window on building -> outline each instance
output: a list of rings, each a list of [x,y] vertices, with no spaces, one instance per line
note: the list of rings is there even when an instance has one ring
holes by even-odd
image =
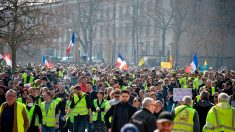
[[[123,11],[123,7],[121,5],[119,8],[119,18],[123,16],[123,13],[122,15]]]
[[[150,24],[148,23],[145,28],[145,35],[148,36],[150,35]]]
[[[150,45],[150,41],[146,41],[145,47],[146,45],[145,49],[146,53],[145,51],[146,55],[151,55],[150,51],[151,53],[150,49],[151,49]]]
[[[129,31],[130,33],[129,28],[129,23],[126,23],[125,26],[125,36],[128,37],[129,35]]]
[[[220,0],[220,11],[221,15],[224,15],[225,12],[226,0]]]
[[[158,55],[159,45],[155,39],[153,42],[153,46],[152,51],[153,51],[153,55]]]
[[[201,8],[201,0],[196,0],[196,9],[198,12]]]
[[[103,34],[103,26],[100,26],[100,39],[103,39],[104,35]]]
[[[110,38],[110,28],[108,26],[106,29],[106,39]]]
[[[122,24],[119,24],[119,37],[121,38],[123,35],[123,30],[122,32],[123,27],[122,29]]]

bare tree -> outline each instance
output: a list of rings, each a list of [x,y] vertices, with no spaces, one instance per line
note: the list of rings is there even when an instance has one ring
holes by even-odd
[[[180,50],[179,46],[180,38],[182,34],[186,29],[185,23],[186,23],[187,16],[189,13],[191,8],[190,3],[191,5],[191,1],[189,0],[172,0],[171,3],[172,8],[174,13],[173,17],[172,28],[174,32],[175,36],[174,40],[176,57],[176,64],[178,64],[179,54],[179,48]]]
[[[54,32],[50,31],[47,33],[45,32],[49,30],[52,28],[48,28],[48,24],[45,28],[45,22],[44,24],[42,20],[42,16],[46,16],[47,13],[40,9],[45,8],[41,5],[45,4],[34,0],[30,1],[26,0],[2,0],[0,8],[1,12],[0,19],[1,17],[0,35],[1,43],[7,44],[10,48],[11,49],[12,63],[12,70],[14,71],[16,67],[16,53],[17,49],[21,48],[27,45],[29,45],[44,44],[44,40],[48,40],[46,39],[51,35],[47,36],[50,32],[52,34]]]
[[[76,33],[76,38],[84,49],[84,53],[89,55],[90,60],[89,58],[89,63],[93,62],[92,61],[92,51],[93,41],[95,34],[94,29],[95,31],[95,26],[97,25],[100,20],[98,20],[96,16],[96,12],[98,11],[99,4],[100,4],[102,0],[77,0],[77,1],[75,5],[76,14],[74,11],[72,14],[72,20],[73,26],[77,34]]]
[[[162,5],[161,3],[167,1],[159,0],[154,0],[154,4],[152,5],[150,5],[149,10],[150,10],[147,15],[150,19],[152,19],[157,26],[155,26],[161,30],[162,50],[162,55],[165,56],[165,45],[166,35],[167,31],[171,28],[171,24],[174,14],[174,10],[173,12],[172,6],[169,5],[168,7],[160,6]],[[170,5],[173,2],[169,2]],[[172,0],[168,0],[170,1]]]

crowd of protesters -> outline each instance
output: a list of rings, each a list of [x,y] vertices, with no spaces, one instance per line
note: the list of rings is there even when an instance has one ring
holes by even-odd
[[[228,70],[218,70],[211,68],[205,73],[197,71],[190,73],[186,73],[184,68],[175,69],[145,68],[130,67],[128,71],[122,71],[114,67],[102,65],[79,65],[68,64],[66,65],[58,64],[52,68],[48,68],[44,66],[30,64],[23,66],[18,65],[14,73],[9,66],[0,65],[0,132],[21,132],[25,131],[32,132],[52,132],[56,131],[63,132],[82,132],[86,131],[91,132],[116,132],[128,130],[133,132],[172,131],[192,131],[197,132],[202,131],[235,131],[235,72]],[[185,96],[182,101],[174,101],[174,97],[173,88],[192,88],[192,96]]]

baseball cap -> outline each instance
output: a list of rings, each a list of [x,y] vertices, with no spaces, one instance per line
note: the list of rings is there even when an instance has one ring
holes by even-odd
[[[165,111],[161,113],[160,112],[159,118],[158,116],[157,122],[161,123],[162,122],[173,122],[173,118],[171,114],[169,112]]]

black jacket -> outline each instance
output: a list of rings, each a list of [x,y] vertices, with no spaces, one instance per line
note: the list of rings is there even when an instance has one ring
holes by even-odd
[[[125,124],[129,122],[132,116],[136,111],[136,108],[129,104],[130,103],[125,103],[121,102],[117,104],[112,106],[111,107],[106,113],[104,117],[105,123],[107,127],[108,128],[112,128],[112,132],[120,132],[120,130]],[[109,116],[110,118],[112,115],[112,124],[110,124],[109,120]]]
[[[130,121],[132,123],[136,125],[140,132],[152,132],[157,128],[156,125],[156,119],[154,115],[148,110],[144,108],[143,109],[136,112],[132,117]]]
[[[199,115],[200,127],[200,131],[202,131],[202,129],[206,122],[206,119],[208,111],[210,110],[213,105],[209,100],[201,100],[195,104],[194,107],[195,108]]]

